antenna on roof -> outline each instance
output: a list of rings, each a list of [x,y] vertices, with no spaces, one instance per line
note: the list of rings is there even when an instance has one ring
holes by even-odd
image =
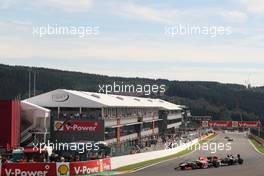
[[[252,88],[251,87],[250,79],[251,75],[249,72],[247,80],[245,82],[247,90],[248,89]]]
[[[28,87],[29,85],[28,90],[28,98],[32,97],[31,96],[31,69],[28,70],[29,74],[28,77],[29,75],[29,82]]]
[[[35,97],[36,93],[36,71],[34,71],[34,75],[32,76],[34,76],[33,80],[34,82],[33,87],[34,85],[33,90],[33,94]]]

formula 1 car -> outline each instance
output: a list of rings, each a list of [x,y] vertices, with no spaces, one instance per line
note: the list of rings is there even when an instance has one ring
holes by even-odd
[[[211,156],[207,157],[207,160],[209,167],[220,167],[221,165],[221,160],[216,156]]]
[[[230,142],[235,141],[233,140],[235,139],[231,138],[226,139]]]
[[[229,157],[229,155],[225,158],[224,159],[220,159],[216,156],[212,156],[206,157],[202,156],[197,159],[199,160],[187,162],[181,163],[180,163],[178,167],[175,167],[175,170],[179,168],[182,170],[189,170],[200,169],[204,169],[214,167],[227,166],[239,164],[243,164],[243,158],[242,160],[239,154],[238,154],[236,158],[231,155]]]
[[[179,168],[182,170],[189,170],[200,169],[204,169],[208,168],[208,163],[206,161],[202,161],[196,160],[198,161],[192,161],[179,164],[179,167],[176,167],[175,170]]]
[[[242,165],[244,161],[240,156],[238,153],[237,157],[233,157],[231,154],[229,157],[229,154],[226,158],[222,159],[221,160],[221,166],[226,166],[235,165],[237,164]]]

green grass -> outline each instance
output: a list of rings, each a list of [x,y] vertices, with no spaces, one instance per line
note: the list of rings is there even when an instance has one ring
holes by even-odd
[[[142,162],[126,166],[115,169],[114,171],[122,172],[125,171],[130,171],[139,169],[144,167],[150,165],[163,161],[168,160],[182,156],[187,154],[193,151],[194,150],[196,145],[204,143],[214,138],[217,135],[213,135],[199,142],[200,143],[195,144],[191,147],[189,147],[186,149],[182,151],[172,155],[160,158],[155,159]]]
[[[264,154],[264,147],[262,146],[260,145],[262,144],[258,143],[255,139],[250,139],[253,144],[258,151]]]

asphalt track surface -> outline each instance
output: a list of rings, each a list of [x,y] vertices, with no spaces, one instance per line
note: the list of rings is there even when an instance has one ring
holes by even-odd
[[[182,157],[160,163],[129,174],[124,174],[124,176],[264,176],[264,155],[257,153],[253,147],[250,143],[247,137],[243,134],[226,134],[220,134],[209,142],[220,143],[225,143],[229,142],[225,138],[225,136],[229,136],[235,140],[231,143],[231,151],[222,150],[224,151],[218,151],[214,154],[211,154],[210,151],[198,150]],[[174,168],[183,162],[188,161],[197,160],[198,156],[203,156],[214,155],[222,158],[229,154],[237,155],[239,153],[244,160],[244,165],[224,166],[218,168],[214,168],[193,170],[183,171],[179,170],[174,170]]]

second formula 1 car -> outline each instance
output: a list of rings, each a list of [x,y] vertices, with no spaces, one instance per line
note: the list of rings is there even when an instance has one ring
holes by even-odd
[[[242,165],[244,161],[240,156],[238,153],[237,157],[231,156],[233,155],[228,155],[226,158],[222,159],[221,160],[221,166],[226,166],[235,165],[237,164]]]
[[[212,156],[206,157],[202,156],[198,158],[199,159],[195,161],[183,162],[185,163],[180,163],[178,167],[175,167],[175,170],[179,168],[179,169],[184,170],[185,170],[204,169],[214,167],[227,166],[239,164],[239,165],[243,164],[244,160],[241,158],[239,154],[238,153],[237,157],[233,157],[232,155],[228,155],[226,158],[220,159],[216,156]]]

